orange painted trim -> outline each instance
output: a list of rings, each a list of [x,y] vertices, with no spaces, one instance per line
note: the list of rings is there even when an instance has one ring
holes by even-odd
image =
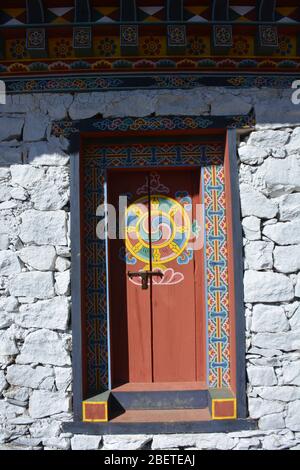
[[[237,419],[237,402],[236,398],[229,398],[225,399],[213,399],[212,402],[212,419],[215,420]],[[218,416],[216,410],[216,404],[230,403],[228,402],[232,402],[233,408],[233,414],[229,415]]]
[[[83,421],[86,422],[108,422],[108,402],[95,402],[89,401],[87,402],[83,402]],[[87,411],[86,409],[88,405],[99,405],[104,406],[104,418],[97,418],[91,419],[87,418]]]

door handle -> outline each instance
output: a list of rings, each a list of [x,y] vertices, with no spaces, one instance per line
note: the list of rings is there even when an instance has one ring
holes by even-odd
[[[129,278],[132,279],[136,277],[141,277],[142,279],[142,289],[144,290],[148,289],[148,282],[149,278],[156,276],[163,278],[164,274],[160,271],[141,271],[139,272],[129,272],[127,273]]]

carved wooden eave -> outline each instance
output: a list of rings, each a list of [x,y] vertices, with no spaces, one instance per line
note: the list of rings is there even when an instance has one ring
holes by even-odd
[[[5,79],[11,91],[20,92],[31,86],[34,92],[53,89],[61,91],[68,89],[131,88],[165,86],[190,87],[197,83],[215,85],[247,86],[255,80],[258,86],[278,86],[278,80],[288,86],[299,72],[300,5],[294,0],[128,0],[11,0],[8,6],[0,6],[0,78]],[[61,77],[65,82],[49,83],[50,77]],[[27,80],[31,77],[35,79],[31,83]],[[42,84],[41,79],[48,80]]]

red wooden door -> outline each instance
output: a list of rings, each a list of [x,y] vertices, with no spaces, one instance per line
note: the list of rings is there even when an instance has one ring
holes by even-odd
[[[166,170],[112,171],[108,179],[108,202],[117,207],[119,195],[128,196],[128,205],[125,215],[126,240],[109,240],[109,266],[112,387],[127,383],[132,384],[143,384],[150,389],[153,384],[168,388],[168,384],[182,386],[199,382],[204,372],[204,365],[201,360],[203,339],[201,300],[202,283],[201,278],[201,261],[202,251],[195,242],[201,222],[200,199],[200,172],[195,169]]]

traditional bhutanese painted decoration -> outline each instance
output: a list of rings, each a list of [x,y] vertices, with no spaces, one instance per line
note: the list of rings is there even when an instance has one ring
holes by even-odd
[[[228,310],[229,306],[228,293],[228,276],[226,222],[224,185],[225,181],[223,164],[220,160],[219,164],[205,167],[203,171],[204,177],[204,201],[206,213],[205,221],[206,223],[206,271],[207,293],[208,331],[209,342],[208,347],[209,375],[209,383],[212,388],[219,387],[230,382],[229,367],[229,344],[228,340],[229,330],[229,319]]]
[[[143,270],[149,270],[150,266],[149,262],[151,257],[153,269],[157,269],[165,271],[168,263],[175,260],[179,260],[187,247],[192,234],[190,218],[185,209],[179,202],[172,198],[158,194],[150,196],[151,212],[149,216],[149,201],[147,195],[131,204],[126,211],[126,247],[132,258],[137,259],[145,263]],[[151,238],[149,231],[151,231]]]
[[[298,71],[300,64],[299,54],[300,44],[300,7],[293,4],[282,6],[272,0],[270,9],[267,2],[264,15],[259,14],[259,4],[254,0],[249,0],[248,5],[233,5],[225,0],[216,4],[228,3],[223,23],[213,15],[212,2],[188,0],[181,2],[180,14],[173,16],[174,7],[162,0],[151,2],[144,0],[132,2],[130,19],[122,16],[121,0],[113,3],[97,0],[90,2],[89,14],[78,19],[76,14],[75,1],[68,1],[58,7],[55,1],[42,2],[42,21],[37,23],[28,19],[24,0],[14,0],[12,8],[0,6],[0,25],[2,32],[0,39],[0,78],[6,81],[8,92],[19,93],[81,91],[99,91],[104,89],[177,87],[188,86],[186,77],[183,83],[173,82],[172,77],[188,72],[191,82],[189,87],[205,84],[219,86],[236,86],[236,83],[229,83],[229,78],[252,82],[250,86],[267,86],[282,87],[276,75],[280,74],[282,80],[294,71]],[[263,84],[255,83],[255,77],[263,73]],[[137,73],[148,74],[148,83]],[[111,76],[103,80],[103,74]],[[166,73],[169,78],[159,77]],[[215,74],[220,75],[216,81]]]
[[[139,145],[135,144],[119,146],[115,145],[105,146],[93,143],[85,145],[84,158],[84,184],[85,188],[83,205],[84,221],[84,234],[83,239],[85,290],[84,294],[87,331],[87,357],[88,391],[92,393],[108,389],[109,385],[108,322],[109,308],[107,300],[107,278],[106,243],[96,237],[97,216],[95,216],[97,207],[104,202],[105,194],[106,171],[110,168],[143,168],[175,166],[202,168],[202,179],[204,187],[205,218],[204,223],[206,230],[205,243],[206,301],[208,364],[208,385],[213,388],[230,386],[229,346],[229,321],[226,222],[223,161],[224,149],[220,144],[207,145],[194,143]],[[171,283],[181,282],[173,268],[168,268],[168,258],[176,255],[169,248],[167,257],[162,256],[156,263],[166,266],[165,278]],[[177,199],[169,199],[167,194],[161,194],[158,199],[158,208],[164,200],[171,207],[178,208],[181,212],[187,209],[179,201],[187,195],[179,194]],[[185,246],[191,227],[187,223],[187,232],[183,234],[181,247]],[[134,227],[140,227],[143,220],[143,213],[135,220]],[[175,233],[167,216],[167,226],[170,234]],[[139,249],[137,254],[147,263]]]

